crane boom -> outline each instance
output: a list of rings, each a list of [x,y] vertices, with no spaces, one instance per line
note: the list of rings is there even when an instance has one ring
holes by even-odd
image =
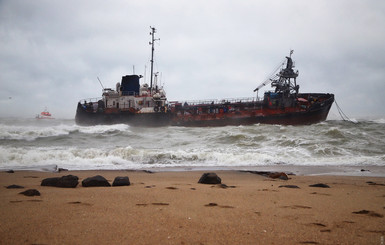
[[[277,71],[281,69],[280,68],[285,64],[285,59],[283,59],[272,73],[271,72],[267,79],[263,82],[255,89],[254,88],[254,92],[258,91],[261,88],[271,83],[278,78]]]

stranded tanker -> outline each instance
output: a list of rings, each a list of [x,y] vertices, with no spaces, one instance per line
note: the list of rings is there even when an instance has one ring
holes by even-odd
[[[152,127],[161,126],[194,126],[192,127],[239,125],[247,125],[259,123],[269,124],[300,125],[317,123],[325,120],[334,101],[334,95],[327,93],[299,93],[299,86],[296,80],[299,73],[293,69],[294,65],[291,56],[294,51],[290,51],[290,56],[285,58],[285,61],[273,76],[256,88],[253,92],[270,83],[274,91],[265,92],[263,98],[241,98],[199,101],[168,101],[164,89],[156,85],[157,76],[153,74],[153,61],[155,28],[151,28],[152,46],[150,86],[145,83],[141,85],[139,79],[143,76],[133,75],[127,75],[122,77],[121,83],[117,83],[115,90],[109,88],[103,89],[102,98],[81,100],[78,104],[75,119],[78,125],[127,124],[134,126]]]

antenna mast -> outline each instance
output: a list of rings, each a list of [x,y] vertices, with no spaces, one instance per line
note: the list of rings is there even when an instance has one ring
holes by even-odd
[[[153,80],[153,69],[154,53],[154,45],[155,41],[161,40],[159,39],[155,39],[154,36],[155,32],[156,34],[156,30],[155,28],[150,26],[151,30],[150,34],[151,36],[151,42],[148,43],[152,46],[151,54],[151,58],[150,63],[151,61],[151,66],[150,83],[150,89],[152,94],[152,92],[153,84],[152,86]]]

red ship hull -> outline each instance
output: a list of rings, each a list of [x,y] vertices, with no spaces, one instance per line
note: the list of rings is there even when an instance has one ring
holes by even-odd
[[[275,105],[266,101],[245,102],[231,103],[226,102],[219,104],[203,104],[185,105],[174,103],[169,109],[164,112],[144,113],[138,113],[126,112],[118,110],[101,112],[87,111],[79,104],[76,115],[76,124],[85,125],[113,124],[122,123],[133,126],[156,127],[163,126],[207,127],[249,125],[260,123],[265,124],[298,125],[304,125],[317,123],[325,120],[334,101],[334,94],[299,94],[298,96],[304,100],[299,100],[291,106],[287,106]]]
[[[226,108],[236,108],[233,110],[219,109],[217,113],[206,113],[204,109],[200,109],[211,105],[184,106],[177,108],[173,111],[175,115],[172,120],[172,125],[177,126],[191,126],[195,127],[239,125],[248,125],[260,123],[265,124],[298,125],[305,125],[317,123],[325,120],[334,101],[334,94],[303,94],[302,97],[307,97],[311,96],[319,100],[315,103],[308,102],[300,104],[296,104],[291,107],[282,107],[270,105],[262,102],[233,104],[228,104]],[[215,109],[224,107],[215,106]]]

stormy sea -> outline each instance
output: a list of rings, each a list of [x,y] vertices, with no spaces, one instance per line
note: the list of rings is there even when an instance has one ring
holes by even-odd
[[[132,127],[123,124],[85,127],[76,125],[74,120],[48,120],[4,118],[0,120],[0,169],[55,171],[59,168],[71,170],[113,170],[117,169],[140,170],[184,170],[219,169],[256,170],[273,168],[286,169],[321,169],[356,175],[369,174],[385,176],[385,119],[353,122],[333,120],[306,126],[263,125],[216,127],[201,128],[193,127],[174,127],[144,128]]]

